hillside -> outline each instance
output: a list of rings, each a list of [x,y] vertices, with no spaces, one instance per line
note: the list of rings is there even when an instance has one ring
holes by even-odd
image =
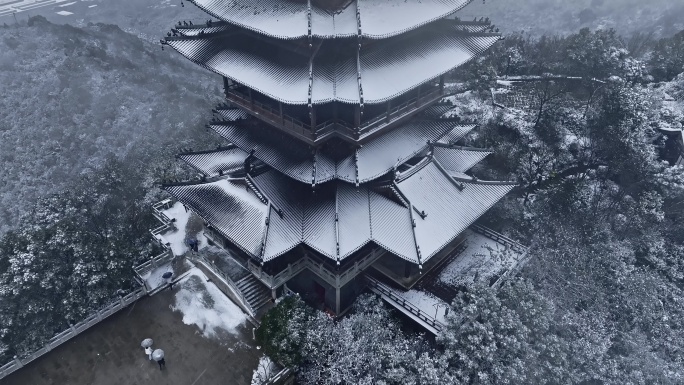
[[[577,0],[573,1],[557,0],[488,0],[484,1],[475,1],[464,10],[463,14],[472,17],[488,16],[504,33],[524,31],[536,36],[574,33],[581,28],[614,28],[622,35],[629,36],[637,32],[649,34],[653,33],[655,37],[669,36],[684,28],[684,2],[667,0],[653,0],[648,2],[637,0]]]
[[[148,44],[112,25],[90,24],[82,28],[53,24],[40,17],[35,17],[27,24],[3,28],[0,40],[0,81],[3,91],[0,97],[0,180],[0,234],[15,225],[20,215],[41,196],[69,187],[80,174],[103,163],[107,157],[135,159],[168,145],[190,140],[194,129],[202,127],[210,113],[209,109],[220,100],[220,79],[175,55],[170,50],[161,51],[158,45]]]

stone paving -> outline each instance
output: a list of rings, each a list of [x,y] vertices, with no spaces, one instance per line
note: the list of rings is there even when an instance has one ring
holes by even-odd
[[[234,333],[222,332],[216,337],[206,338],[196,325],[183,325],[181,313],[172,311],[171,307],[174,303],[174,291],[165,290],[151,297],[145,297],[0,381],[4,385],[77,385],[81,384],[114,385],[156,385],[160,384],[181,385],[250,384],[253,371],[258,365],[260,353],[252,339],[252,325],[247,322],[237,328]],[[155,361],[149,361],[139,344],[146,337],[154,338],[154,348],[162,348],[165,352],[166,369],[161,372]]]

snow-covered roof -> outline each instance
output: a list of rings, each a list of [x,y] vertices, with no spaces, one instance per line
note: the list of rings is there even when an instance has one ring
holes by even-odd
[[[282,39],[297,39],[311,36],[324,39],[360,36],[373,39],[385,38],[409,31],[452,14],[467,5],[471,0],[426,0],[416,1],[394,0],[353,0],[340,10],[327,10],[303,1],[283,0],[189,0],[207,13],[219,19],[237,26],[271,37]]]
[[[343,260],[369,242],[373,242],[403,259],[419,264],[423,263],[470,225],[513,187],[512,183],[457,180],[447,174],[435,159],[427,158],[416,170],[407,173],[394,185],[396,201],[382,195],[366,183],[358,187],[339,181],[321,186],[314,192],[307,185],[299,183],[282,174],[272,170],[253,177],[253,184],[263,200],[234,180],[220,180],[216,182],[165,186],[168,192],[196,212],[225,236],[251,255],[264,261],[272,260],[300,244],[305,244],[333,260]]]
[[[222,234],[245,251],[253,255],[260,255],[262,237],[266,226],[266,218],[270,207],[262,201],[248,186],[243,180],[220,179],[209,183],[191,183],[168,185],[163,188],[179,201],[189,207]]]
[[[494,182],[476,181],[472,179],[458,179],[448,174],[436,160],[416,166],[417,170],[408,177],[399,181],[396,185],[398,189],[416,210],[424,215],[414,215],[416,243],[420,246],[421,260],[427,260],[444,247],[482,215],[514,187],[514,183],[508,182]]]
[[[383,176],[402,163],[424,151],[429,147],[428,142],[434,142],[448,134],[453,141],[463,136],[472,129],[475,125],[461,125],[451,120],[429,119],[418,117],[405,124],[370,140],[361,147],[342,158],[335,158],[326,147],[313,152],[306,144],[288,135],[264,127],[257,129],[251,125],[247,127],[229,121],[211,124],[209,127],[233,144],[246,152],[253,152],[254,157],[292,178],[304,183],[317,184],[337,179],[352,183],[364,183]],[[460,158],[475,160],[470,155],[473,151],[463,150]],[[449,150],[458,158],[460,149]],[[479,152],[476,154],[483,157],[488,154]]]
[[[335,51],[335,55],[329,54],[299,53],[287,48],[273,39],[261,38],[248,33],[225,32],[192,37],[168,37],[166,43],[197,64],[279,101],[289,104],[318,104],[336,101],[347,103],[381,103],[405,93],[465,63],[488,48],[500,38],[498,34],[464,32],[454,21],[445,20],[423,30],[386,39],[382,44],[370,44],[359,49],[357,44],[339,43],[335,41],[324,41],[321,46]]]
[[[249,154],[234,146],[223,148],[214,150],[180,153],[177,157],[207,176],[213,177],[222,174],[227,174],[244,169],[244,163]]]
[[[462,173],[468,170],[487,156],[493,152],[478,148],[455,146],[443,146],[438,143],[433,146],[433,155],[446,170],[458,172]]]

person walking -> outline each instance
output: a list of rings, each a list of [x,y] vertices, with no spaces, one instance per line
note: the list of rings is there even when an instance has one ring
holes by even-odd
[[[149,360],[152,360],[153,359],[152,356],[153,349],[152,351],[151,347],[146,347],[145,350],[145,352],[148,356]]]
[[[160,369],[161,371],[164,367],[165,369],[165,362],[164,358],[161,358],[158,362]]]

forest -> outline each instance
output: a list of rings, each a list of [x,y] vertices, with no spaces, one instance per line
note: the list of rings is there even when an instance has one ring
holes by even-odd
[[[684,33],[648,43],[639,56],[630,55],[630,44],[611,30],[594,32],[584,29],[568,36],[531,39],[521,35],[508,36],[503,43],[456,76],[473,91],[453,99],[461,116],[477,119],[482,123],[471,143],[479,147],[496,149],[496,155],[473,173],[483,179],[518,179],[520,187],[485,216],[486,224],[530,245],[531,259],[519,276],[506,283],[499,291],[482,286],[461,294],[452,305],[446,329],[432,346],[405,330],[376,297],[359,300],[355,313],[337,323],[306,307],[295,296],[283,302],[264,320],[257,336],[271,356],[298,368],[302,383],[341,384],[678,384],[684,380],[684,169],[662,160],[667,143],[659,128],[681,127],[684,117]],[[561,75],[583,79],[540,81],[521,86],[524,108],[492,108],[489,87],[496,87],[497,75]],[[678,108],[665,107],[662,102],[665,93],[676,99]]]
[[[681,128],[684,121],[684,31],[661,38],[637,34],[625,39],[613,30],[582,30],[565,36],[512,34],[479,59],[450,76],[470,91],[449,98],[460,116],[478,120],[480,126],[468,140],[474,146],[495,149],[495,155],[472,172],[481,179],[516,179],[520,186],[482,219],[487,225],[530,246],[530,260],[521,273],[498,290],[480,286],[461,294],[453,304],[446,330],[433,342],[411,332],[375,297],[361,297],[354,313],[336,323],[293,298],[283,301],[264,320],[257,336],[269,355],[295,368],[302,383],[341,384],[576,384],[675,384],[684,382],[684,168],[668,162],[673,143],[661,130]],[[147,230],[153,224],[148,206],[162,195],[157,184],[163,179],[187,179],[192,175],[171,157],[181,147],[208,148],[218,141],[203,129],[207,112],[220,96],[219,79],[112,26],[95,23],[84,28],[54,25],[39,17],[23,25],[4,27],[0,44],[0,52],[10,48],[15,55],[0,55],[0,83],[6,86],[0,100],[2,179],[0,202],[3,234],[0,240],[0,361],[35,350],[54,334],[133,286],[131,265],[153,253]],[[492,105],[490,88],[498,88],[505,77],[540,75],[545,78],[516,87],[516,107],[503,109]]]

